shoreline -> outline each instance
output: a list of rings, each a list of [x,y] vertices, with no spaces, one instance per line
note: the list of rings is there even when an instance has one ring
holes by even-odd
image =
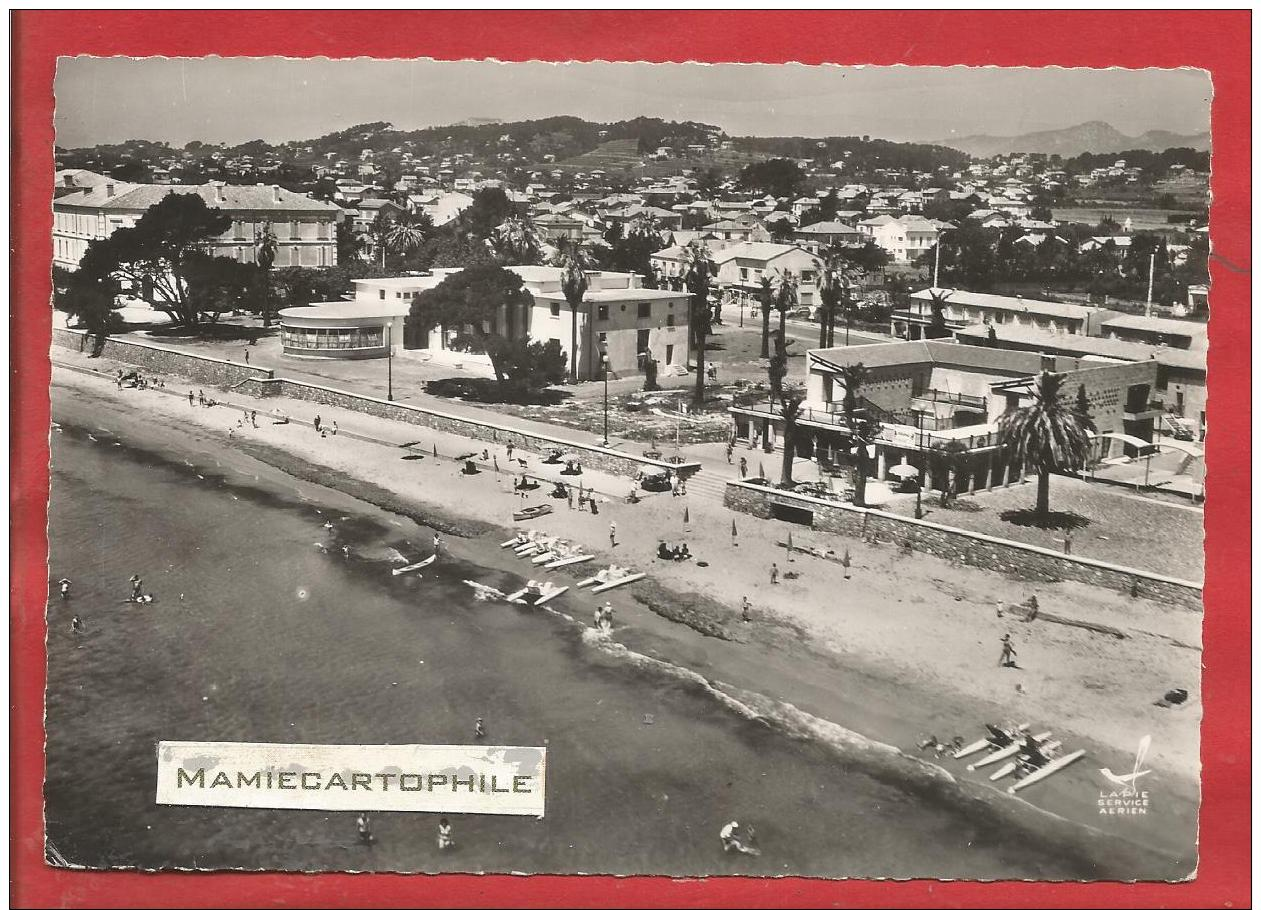
[[[915,740],[926,732],[960,731],[966,735],[980,729],[982,720],[997,720],[1015,708],[965,691],[941,687],[930,675],[887,665],[878,654],[865,654],[829,638],[811,619],[764,606],[760,591],[752,624],[739,623],[739,605],[714,595],[713,585],[678,585],[678,566],[666,566],[640,589],[630,588],[615,599],[621,616],[638,606],[659,619],[659,626],[675,626],[700,633],[702,644],[686,643],[683,653],[700,648],[701,676],[715,682],[714,670],[721,669],[721,685],[756,693],[833,724],[842,719],[844,728],[877,743],[887,743],[916,759]],[[361,452],[349,462],[327,458],[317,462],[280,443],[277,433],[265,441],[239,437],[234,448],[289,475],[440,529],[461,539],[449,544],[455,555],[492,568],[519,573],[530,569],[497,548],[497,543],[511,535],[511,525],[465,517],[459,510],[477,498],[445,495],[444,487],[401,493]],[[217,447],[223,445],[206,418],[223,423],[223,409],[183,408],[197,426],[191,434],[187,418],[178,421],[180,400],[171,395],[153,396],[127,389],[113,395],[106,375],[94,378],[55,369],[53,387],[75,387],[120,418],[161,450],[161,436],[173,433],[188,434]],[[1193,869],[1195,812],[1198,805],[1198,783],[1183,779],[1175,769],[1162,768],[1162,789],[1174,818],[1162,814],[1162,824],[1129,824],[1108,830],[1104,836],[1162,852],[1188,856]],[[1066,773],[1037,788],[1066,800],[1060,814],[1078,825],[1089,825],[1089,801],[1067,784],[1096,773],[1083,762],[1081,774]],[[1122,747],[1088,740],[1079,744],[1091,749],[1090,766],[1123,766],[1127,758]],[[806,663],[835,675],[834,686],[826,690],[811,682],[794,665]],[[1075,745],[1090,732],[1077,732],[1058,718],[1046,721]],[[907,577],[928,563],[927,559],[892,556]],[[962,781],[984,787],[979,781],[968,779],[960,761],[934,762]],[[633,523],[624,509],[605,506],[600,515],[616,514],[616,521],[628,531]],[[754,522],[743,517],[741,543],[750,548]],[[345,435],[337,444],[363,450],[367,444]],[[582,541],[601,563],[610,557],[589,541]],[[713,539],[688,535],[698,552]],[[807,576],[819,576],[822,568],[801,560]],[[1030,709],[1023,716],[1041,725],[1044,721]],[[453,462],[437,462],[437,466],[455,475]],[[595,518],[596,540],[604,527],[604,518]],[[705,640],[725,651],[706,654]],[[431,475],[435,463],[427,459],[421,463]],[[562,531],[577,538],[578,525]],[[676,662],[686,668],[694,663],[686,658]],[[494,531],[493,544],[482,541]],[[403,428],[403,432],[415,436],[415,428]],[[347,415],[342,424],[346,427],[354,418]],[[302,428],[291,425],[279,428],[286,431]],[[259,436],[267,436],[260,423]],[[947,575],[943,567],[933,573]]]

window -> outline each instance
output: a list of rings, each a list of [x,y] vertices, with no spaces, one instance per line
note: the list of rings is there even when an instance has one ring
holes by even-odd
[[[607,343],[607,332],[600,332],[598,335],[598,342],[601,346]]]
[[[651,302],[640,302],[638,305],[638,318],[647,318],[652,316],[652,306]]]
[[[600,305],[597,309],[597,319],[601,321],[607,321],[609,317],[609,309],[607,305]]]
[[[667,326],[671,327],[675,326],[675,317],[672,313],[667,316]]]
[[[386,300],[386,291],[383,289],[379,289],[379,300]]]
[[[559,318],[560,314],[560,305],[559,301],[550,301],[550,314],[552,318]]]

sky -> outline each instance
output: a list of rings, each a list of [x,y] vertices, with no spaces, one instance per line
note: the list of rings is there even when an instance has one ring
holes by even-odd
[[[445,125],[473,118],[520,120],[567,114],[602,122],[645,116],[712,123],[733,135],[865,135],[901,141],[941,139],[975,134],[1012,135],[1102,119],[1132,137],[1154,128],[1189,134],[1208,130],[1211,86],[1208,74],[1197,70],[1111,70],[941,67],[857,67],[788,65],[583,63],[568,64],[414,60],[239,58],[61,58],[55,83],[57,144],[67,148],[137,139],[163,140],[179,147],[192,140],[233,144],[257,138],[273,143],[315,137],[360,123],[388,120],[401,130]]]

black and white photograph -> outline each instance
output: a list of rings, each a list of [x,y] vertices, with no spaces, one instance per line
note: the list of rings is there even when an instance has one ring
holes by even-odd
[[[575,62],[347,58],[70,56],[56,64],[54,173],[45,812],[47,864],[74,869],[347,871],[1065,881],[1185,881],[1198,866],[1212,81],[1204,70]]]

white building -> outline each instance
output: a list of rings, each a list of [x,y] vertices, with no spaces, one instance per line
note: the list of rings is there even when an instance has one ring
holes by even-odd
[[[687,293],[644,289],[638,274],[594,271],[588,273],[589,286],[578,312],[572,312],[561,290],[561,268],[549,266],[514,266],[509,269],[520,276],[533,301],[519,312],[501,312],[483,330],[510,338],[527,337],[532,341],[556,340],[569,361],[577,323],[576,373],[581,380],[601,377],[601,352],[607,353],[611,373],[619,377],[642,371],[648,352],[661,368],[686,363],[688,356],[688,302]],[[483,375],[491,373],[487,356],[462,350],[457,339],[468,332],[464,326],[435,326],[427,331],[421,321],[407,316],[394,343],[395,350]],[[356,280],[355,302],[372,309],[394,304],[405,312],[423,292],[435,287],[459,269],[438,269],[422,275]]]
[[[929,219],[913,216],[897,218],[890,215],[881,215],[858,222],[858,229],[871,238],[876,245],[890,254],[895,262],[906,262],[913,261],[935,246],[940,232],[937,224]]]
[[[172,193],[200,195],[208,207],[221,210],[232,217],[231,227],[212,242],[212,253],[246,262],[255,262],[264,227],[269,225],[277,244],[274,267],[328,267],[337,265],[336,224],[342,216],[341,208],[276,186],[213,183],[204,185],[171,185],[137,184],[109,181],[53,199],[53,263],[68,270],[76,270],[91,240],[106,238],[122,227],[133,227],[150,208]]]

